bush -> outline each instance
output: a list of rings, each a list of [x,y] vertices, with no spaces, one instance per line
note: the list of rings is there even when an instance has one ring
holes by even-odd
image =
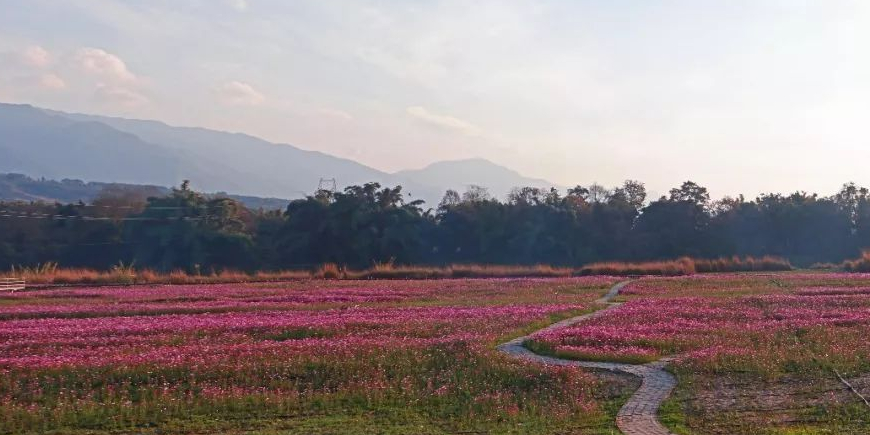
[[[707,259],[696,259],[685,257],[671,261],[639,262],[635,263],[617,262],[594,263],[583,267],[579,270],[578,275],[617,275],[621,276],[640,275],[654,275],[669,276],[688,275],[698,273],[745,272],[762,271],[782,271],[793,270],[788,260],[776,257],[767,256],[759,258],[749,257],[740,258],[736,256],[729,258]]]
[[[862,256],[857,259],[851,260],[847,260],[843,262],[842,267],[844,271],[854,273],[870,273],[870,251],[865,250],[862,254]]]
[[[208,274],[191,274],[183,270],[175,270],[168,273],[161,273],[146,269],[137,270],[133,266],[120,263],[108,271],[74,268],[61,268],[54,262],[31,268],[15,268],[8,274],[0,273],[0,277],[11,277],[24,278],[31,285],[121,285],[144,284],[203,284],[245,282],[269,282],[302,279],[414,279],[560,277],[596,275],[627,276],[652,275],[669,276],[688,275],[698,273],[766,271],[780,271],[793,269],[788,261],[777,257],[746,258],[695,259],[684,257],[676,260],[643,262],[606,262],[589,264],[578,269],[545,265],[490,265],[468,264],[442,266],[408,266],[396,265],[392,262],[376,263],[369,269],[351,270],[333,263],[326,263],[311,271],[299,270],[245,272],[229,269],[212,271]],[[849,271],[870,271],[870,253],[865,253],[863,258],[842,266]]]

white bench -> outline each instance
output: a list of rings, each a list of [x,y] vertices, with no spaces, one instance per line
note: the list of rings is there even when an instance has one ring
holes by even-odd
[[[17,290],[24,290],[26,287],[26,282],[24,279],[14,278],[0,278],[0,292],[6,292],[4,291],[13,292]]]

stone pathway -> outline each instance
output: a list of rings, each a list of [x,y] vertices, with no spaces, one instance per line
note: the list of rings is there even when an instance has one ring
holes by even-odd
[[[617,426],[624,435],[673,435],[657,420],[657,412],[661,404],[670,394],[676,384],[676,379],[664,369],[670,360],[665,359],[642,365],[569,360],[535,354],[523,345],[531,336],[523,336],[498,346],[498,350],[514,357],[542,364],[564,366],[575,366],[623,372],[640,377],[642,381],[640,388],[634,393],[620,410],[616,419]],[[619,305],[611,301],[629,281],[624,281],[613,286],[606,295],[595,302],[610,305],[596,312],[568,319],[549,326],[540,331],[547,331],[567,327],[594,318]]]

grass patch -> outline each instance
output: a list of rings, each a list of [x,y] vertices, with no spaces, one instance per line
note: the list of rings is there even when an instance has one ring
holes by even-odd
[[[691,435],[687,421],[687,414],[684,408],[684,398],[675,391],[662,404],[658,413],[659,421],[668,429],[675,434],[680,435]]]
[[[550,344],[528,339],[524,344],[526,348],[537,354],[563,359],[580,361],[601,362],[621,363],[628,364],[644,364],[658,360],[661,357],[656,355],[651,356],[631,355],[605,354],[567,351],[554,349]]]
[[[410,265],[396,265],[392,263],[377,263],[368,269],[356,270],[331,263],[324,264],[313,269],[247,272],[227,269],[205,274],[177,270],[169,272],[159,272],[121,264],[108,270],[99,270],[79,268],[64,268],[53,262],[33,267],[14,268],[8,272],[0,273],[0,278],[25,279],[30,286],[64,285],[130,285],[153,284],[206,284],[252,282],[276,282],[292,280],[331,279],[361,280],[384,279],[520,278],[525,277],[551,278],[596,275],[627,276],[651,275],[676,276],[700,273],[750,271],[785,271],[793,269],[787,260],[775,257],[737,257],[713,259],[697,259],[684,257],[676,260],[658,261],[634,263],[624,262],[593,263],[582,267],[560,267],[544,264],[526,265],[457,264],[442,266]]]

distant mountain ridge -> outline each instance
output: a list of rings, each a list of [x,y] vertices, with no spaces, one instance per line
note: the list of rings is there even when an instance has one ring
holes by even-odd
[[[428,185],[439,185],[461,192],[470,185],[478,185],[489,188],[490,192],[500,199],[513,188],[526,186],[544,188],[551,187],[555,185],[545,180],[525,177],[513,170],[500,166],[481,158],[435,162],[421,169],[400,171],[393,174],[398,178],[411,180]]]
[[[75,179],[164,186],[178,185],[184,179],[192,180],[194,187],[204,191],[225,191],[243,195],[263,197],[298,198],[314,191],[320,178],[336,178],[340,187],[374,181],[386,185],[400,185],[415,199],[423,199],[433,208],[447,189],[463,190],[471,184],[487,187],[495,197],[502,198],[515,186],[547,187],[553,185],[543,180],[532,179],[483,159],[473,159],[435,163],[421,169],[387,173],[351,160],[283,144],[276,144],[245,134],[223,132],[193,127],[174,127],[161,122],[67,113],[29,106],[0,103],[0,173],[18,173],[55,179]]]
[[[59,203],[66,204],[82,202],[91,203],[105,190],[111,188],[120,188],[127,191],[141,193],[142,197],[167,195],[171,192],[170,188],[162,186],[116,183],[90,182],[73,179],[53,180],[41,178],[35,179],[25,175],[13,174],[0,174],[0,201],[14,201]],[[238,200],[250,209],[277,210],[283,210],[289,204],[289,200],[277,198],[267,198],[229,194],[220,192],[209,194],[215,196],[224,196]]]

